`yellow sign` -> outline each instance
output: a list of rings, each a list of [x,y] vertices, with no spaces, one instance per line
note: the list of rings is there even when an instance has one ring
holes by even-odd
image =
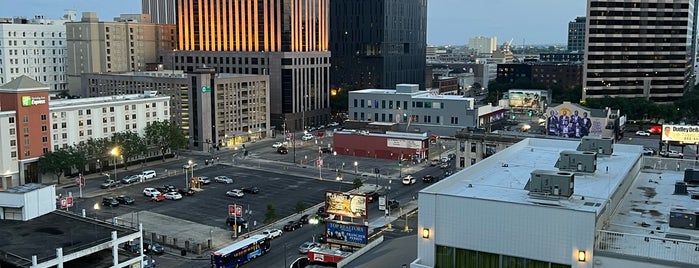
[[[326,191],[326,212],[330,214],[355,218],[367,218],[367,201],[365,195],[353,194],[341,193],[343,192]]]
[[[663,141],[675,141],[683,143],[699,143],[699,126],[675,125],[663,125],[662,132],[661,136]]]

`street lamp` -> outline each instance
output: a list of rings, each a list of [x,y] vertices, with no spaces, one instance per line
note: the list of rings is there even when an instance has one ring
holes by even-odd
[[[119,154],[119,152],[118,147],[113,147],[110,153],[114,156],[114,179],[115,181],[118,179],[117,176],[117,158]]]
[[[193,178],[193,169],[192,164],[193,166],[193,162],[192,160],[188,160],[188,169],[190,169],[191,177],[189,178]],[[185,190],[189,188],[188,186],[189,182],[189,179],[187,178],[187,174],[185,174]]]
[[[359,175],[358,174],[358,162],[356,161],[354,162],[355,172],[355,176]]]

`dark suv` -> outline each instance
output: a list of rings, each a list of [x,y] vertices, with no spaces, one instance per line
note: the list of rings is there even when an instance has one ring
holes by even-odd
[[[277,152],[280,154],[288,154],[288,149],[285,147],[282,146],[277,148]]]
[[[102,205],[104,206],[115,207],[119,206],[119,201],[113,197],[104,197],[102,201]]]
[[[391,209],[395,209],[399,207],[399,202],[397,200],[393,199],[389,200],[388,199],[386,206]]]
[[[310,215],[306,214],[302,216],[301,217],[299,220],[299,222],[303,224],[307,224],[309,221],[309,216]]]
[[[247,224],[247,220],[245,218],[239,217],[233,217],[231,216],[226,219],[226,224],[230,226],[232,226],[237,223],[239,225],[243,225],[245,228]]]
[[[288,223],[283,226],[283,230],[286,231],[293,231],[302,227],[302,224],[298,221],[289,221]]]

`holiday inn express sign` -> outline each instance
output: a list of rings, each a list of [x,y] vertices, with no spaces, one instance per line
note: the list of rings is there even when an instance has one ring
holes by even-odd
[[[21,99],[21,104],[23,107],[27,107],[35,105],[46,104],[46,98],[43,96],[22,96]]]

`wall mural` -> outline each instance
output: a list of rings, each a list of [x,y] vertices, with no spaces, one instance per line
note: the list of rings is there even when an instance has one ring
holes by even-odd
[[[547,125],[546,129],[547,135],[571,138],[579,138],[590,135],[597,136],[601,136],[603,129],[603,119],[597,118],[593,118],[589,116],[589,111],[573,107],[563,106],[556,106],[558,107],[549,108],[546,115]]]

